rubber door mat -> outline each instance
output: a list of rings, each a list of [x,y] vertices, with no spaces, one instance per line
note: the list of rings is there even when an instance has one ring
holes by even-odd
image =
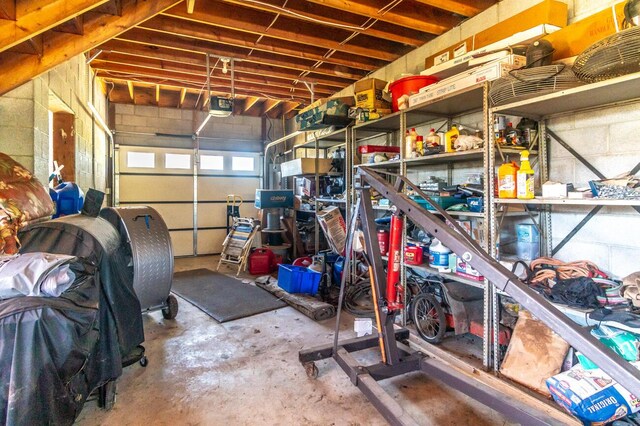
[[[184,299],[190,302],[208,315],[221,323],[250,316],[288,306],[285,302],[280,300],[264,290],[241,281],[207,269],[197,269],[193,270],[175,273],[172,285],[172,291]]]

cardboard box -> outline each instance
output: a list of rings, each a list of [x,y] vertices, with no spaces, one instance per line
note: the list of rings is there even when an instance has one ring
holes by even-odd
[[[503,58],[512,53],[523,55],[526,50],[524,47],[516,48],[511,48],[514,46],[530,43],[542,37],[560,29],[560,27],[554,26],[547,24],[542,24],[532,28],[516,33],[509,37],[481,48],[470,51],[465,54],[429,68],[419,73],[422,75],[435,76],[441,80],[459,73],[495,60]]]
[[[346,97],[326,98],[315,102],[294,117],[298,130],[316,130],[325,128],[333,125],[340,126],[348,126],[353,120],[348,117],[349,108],[354,105],[354,99],[351,95]]]
[[[564,27],[567,25],[568,13],[568,8],[566,4],[560,1],[554,0],[545,0],[536,5],[472,36],[434,54],[426,58],[425,63],[425,68],[429,68],[435,65],[438,65],[458,57],[462,56],[468,52],[475,50],[511,36],[516,33],[533,27],[542,24],[548,24],[559,27]]]
[[[391,109],[390,102],[386,101],[383,96],[383,91],[387,84],[387,81],[373,78],[366,79],[356,82],[354,87],[355,97],[355,106],[360,108],[377,109]]]
[[[483,281],[484,277],[469,264],[465,262],[461,257],[457,257],[456,262],[456,269],[455,273],[460,276],[474,280],[479,281]]]
[[[318,221],[331,248],[338,254],[343,255],[345,250],[346,240],[346,224],[338,207],[332,206],[327,208],[326,208],[316,214]]]
[[[555,50],[553,56],[553,61],[569,58],[578,55],[594,43],[617,32],[621,28],[624,17],[624,6],[626,2],[622,1],[611,7],[605,9],[586,18],[569,25],[564,28],[549,35],[543,38],[552,44]]]
[[[422,88],[420,93],[413,95],[409,97],[409,106],[411,107],[454,93],[483,82],[495,80],[505,75],[509,70],[523,66],[526,62],[526,57],[518,55],[510,55],[507,57],[484,65],[441,81],[441,82]]]
[[[308,174],[315,174],[316,170],[315,166],[316,158],[301,158],[281,163],[281,172],[283,177],[287,177]],[[331,168],[331,159],[318,159],[318,173],[328,173]]]

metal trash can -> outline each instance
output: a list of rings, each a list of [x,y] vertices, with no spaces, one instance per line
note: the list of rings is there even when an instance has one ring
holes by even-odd
[[[133,287],[139,300],[143,312],[152,311],[162,309],[163,316],[167,319],[173,319],[177,315],[178,307],[177,299],[170,293],[173,275],[174,261],[172,246],[169,231],[164,221],[158,212],[149,206],[138,206],[136,207],[111,207],[103,208],[100,212],[100,216],[112,224],[119,233],[123,244],[129,248],[131,258],[130,265],[133,269]]]

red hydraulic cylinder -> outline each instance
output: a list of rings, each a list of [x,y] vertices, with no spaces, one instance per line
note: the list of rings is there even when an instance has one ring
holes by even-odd
[[[401,254],[402,238],[404,218],[398,215],[392,215],[391,222],[389,240],[389,249],[387,275],[386,299],[388,310],[393,311],[403,309],[404,305],[404,291],[400,283]]]

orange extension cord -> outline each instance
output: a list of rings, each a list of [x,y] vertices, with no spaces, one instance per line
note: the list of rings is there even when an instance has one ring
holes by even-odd
[[[531,284],[537,283],[545,285],[549,287],[549,280],[566,279],[581,277],[598,278],[608,278],[607,274],[601,271],[595,263],[586,260],[570,262],[565,263],[559,260],[547,257],[542,257],[532,261],[530,267],[532,274],[530,281]]]

